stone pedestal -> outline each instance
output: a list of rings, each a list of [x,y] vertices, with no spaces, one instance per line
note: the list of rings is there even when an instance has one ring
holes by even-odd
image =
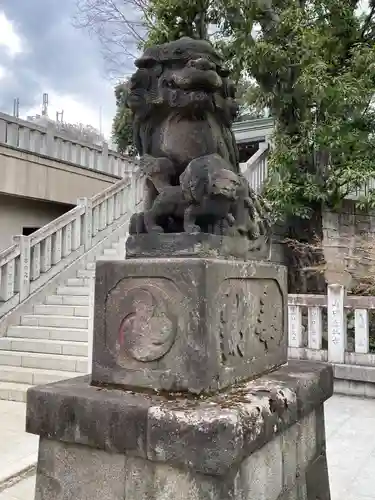
[[[132,392],[118,389],[98,388],[89,385],[89,376],[29,389],[28,394],[27,431],[40,435],[40,441],[35,500],[317,500],[330,500],[326,458],[323,402],[332,395],[333,380],[331,366],[311,362],[293,361],[273,372],[215,395],[197,398]]]
[[[155,259],[131,259],[120,262],[99,262],[96,271],[96,283],[92,380],[94,384],[112,384],[134,389],[141,388],[179,392],[186,391],[193,393],[211,392],[259,375],[281,366],[287,359],[287,312],[286,271],[284,267],[265,262],[191,258],[159,258]]]
[[[287,294],[286,269],[282,266],[260,260],[240,260],[233,257],[234,241],[207,235],[185,235],[168,247],[167,242],[175,240],[169,235],[157,235],[158,258],[144,258],[139,254],[151,255],[153,238],[147,236],[131,240],[133,258],[122,261],[97,263],[96,276],[92,375],[28,390],[27,431],[41,435],[35,500],[330,500],[326,458],[323,402],[332,394],[333,380],[331,366],[295,361],[287,365]]]

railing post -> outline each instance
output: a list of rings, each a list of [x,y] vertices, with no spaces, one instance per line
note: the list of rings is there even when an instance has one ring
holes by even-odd
[[[1,119],[0,120],[0,143],[6,143],[7,135],[7,124],[5,120]]]
[[[342,285],[332,284],[327,286],[327,300],[328,306],[327,310],[328,318],[328,361],[335,363],[344,363],[345,361],[346,330],[346,326],[344,306],[345,290]]]
[[[322,311],[320,307],[313,306],[308,308],[308,347],[312,349],[320,350],[322,347]]]
[[[55,157],[55,149],[54,134],[54,130],[49,126],[47,127],[46,140],[46,155],[51,157]]]
[[[85,250],[90,249],[92,244],[92,203],[90,199],[86,198],[79,198],[77,201],[77,205],[85,206],[85,211],[83,216],[82,235],[82,243],[84,246]]]
[[[19,145],[19,127],[17,123],[8,123],[7,126],[7,144],[11,146],[18,147]]]
[[[109,172],[109,162],[108,149],[108,145],[105,141],[102,146],[101,162],[101,166],[100,170],[107,173]]]
[[[16,282],[16,291],[19,292],[20,298],[20,302],[24,300],[29,296],[30,292],[30,258],[31,254],[30,247],[30,237],[28,236],[19,235],[13,237],[13,242],[20,246],[20,258]]]
[[[288,319],[289,341],[289,347],[296,348],[302,347],[303,343],[302,332],[302,315],[301,306],[289,305],[288,310]]]
[[[13,259],[4,265],[0,269],[0,301],[5,302],[12,298],[14,294],[15,282],[15,260]]]
[[[89,278],[89,307],[88,330],[88,373],[90,374],[92,371],[93,346],[93,338],[94,322],[95,300],[95,272],[93,276]]]
[[[368,310],[364,309],[355,309],[355,352],[358,353],[367,354],[369,351],[369,319]]]

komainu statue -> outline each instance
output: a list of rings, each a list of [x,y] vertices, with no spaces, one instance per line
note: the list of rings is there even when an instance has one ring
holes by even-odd
[[[137,69],[130,81],[127,103],[133,114],[134,141],[141,158],[141,168],[147,178],[144,206],[144,212],[133,215],[130,226],[130,233],[208,233],[226,236],[240,236],[252,240],[268,235],[269,227],[266,204],[254,193],[240,172],[237,146],[230,126],[238,113],[238,106],[235,100],[235,87],[217,52],[209,42],[185,37],[176,41],[148,48],[135,63]]]

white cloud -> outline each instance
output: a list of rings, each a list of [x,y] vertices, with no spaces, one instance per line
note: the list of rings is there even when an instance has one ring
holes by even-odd
[[[4,78],[7,74],[7,70],[2,66],[0,66],[0,80]]]
[[[0,11],[0,45],[6,48],[11,56],[13,57],[22,52],[23,52],[23,46],[20,36],[16,32],[14,28],[12,23],[8,20],[4,13]]]

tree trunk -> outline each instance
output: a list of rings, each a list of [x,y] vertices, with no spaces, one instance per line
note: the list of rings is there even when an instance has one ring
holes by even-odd
[[[285,235],[285,261],[288,268],[288,289],[289,293],[325,293],[324,260],[322,245],[323,236],[322,217],[322,207],[317,205],[314,209],[311,219],[302,219],[298,217],[292,216],[287,220]]]

